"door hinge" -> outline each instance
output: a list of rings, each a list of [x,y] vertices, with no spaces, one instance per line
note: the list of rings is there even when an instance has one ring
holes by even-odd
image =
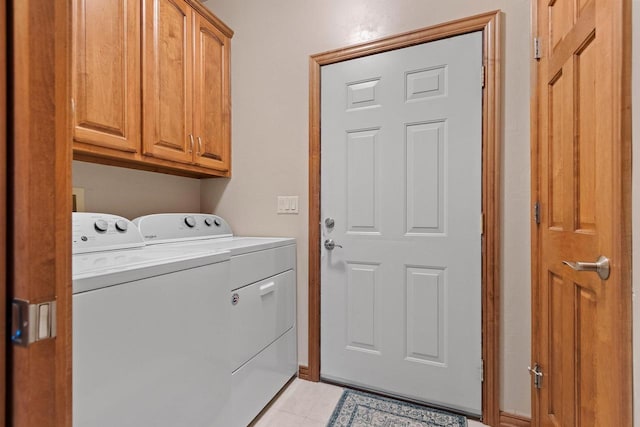
[[[480,368],[480,381],[483,382],[484,382],[484,361],[485,360],[481,359]]]
[[[541,219],[540,214],[540,203],[538,202],[536,202],[533,207],[533,212],[534,220],[536,224],[540,224]]]
[[[11,304],[11,342],[17,345],[25,347],[37,341],[54,338],[56,337],[56,301],[43,302],[32,304],[28,301],[18,299],[14,299]]]
[[[534,59],[538,60],[541,59],[541,48],[540,39],[537,37],[536,36],[533,40],[533,49]]]
[[[537,362],[532,369],[529,365],[528,370],[528,371],[534,375],[534,385],[536,389],[541,389],[542,387],[543,372],[542,372],[540,367]]]
[[[481,87],[483,88],[485,87],[486,75],[486,68],[483,64],[481,71]]]

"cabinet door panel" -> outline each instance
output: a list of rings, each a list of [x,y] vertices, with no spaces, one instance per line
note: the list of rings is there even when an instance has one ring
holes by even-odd
[[[198,145],[196,149],[196,163],[202,166],[211,168],[226,172],[229,170],[230,150],[230,113],[229,90],[229,40],[216,27],[195,13],[195,66],[194,79],[195,89],[194,126]]]
[[[144,118],[143,141],[144,154],[164,159],[181,162],[191,162],[193,145],[192,88],[193,57],[192,52],[192,12],[183,0],[145,0],[143,50],[144,54],[143,71],[143,112]]]
[[[74,140],[76,141],[127,152],[137,152],[140,142],[140,18],[139,0],[106,0],[98,1],[76,0],[73,3],[73,54],[72,58],[74,112],[73,116]]]

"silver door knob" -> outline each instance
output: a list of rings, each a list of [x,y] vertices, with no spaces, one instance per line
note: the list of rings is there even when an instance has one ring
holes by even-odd
[[[608,280],[610,273],[610,262],[608,258],[604,256],[600,256],[596,262],[577,262],[563,261],[563,265],[564,264],[570,267],[576,271],[580,271],[597,272],[601,280]]]
[[[324,243],[324,247],[328,250],[332,250],[336,247],[338,247],[342,248],[344,246],[336,244],[332,239],[326,239]]]
[[[328,229],[332,229],[335,225],[335,220],[332,218],[329,217],[325,219],[325,225]]]

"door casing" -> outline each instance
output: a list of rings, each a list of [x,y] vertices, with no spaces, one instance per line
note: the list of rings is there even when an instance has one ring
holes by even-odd
[[[7,280],[6,269],[7,253],[6,249],[7,217],[9,213],[6,196],[7,174],[7,98],[7,60],[6,41],[8,37],[6,15],[6,5],[3,1],[0,6],[0,46],[0,63],[6,64],[0,68],[0,171],[4,171],[0,175],[0,200],[4,203],[4,207],[0,213],[0,273],[0,327],[0,366],[6,367],[6,346],[7,340],[6,329],[6,302]],[[0,421],[6,421],[6,368],[0,370]]]
[[[483,31],[483,60],[485,75],[482,105],[482,205],[484,230],[482,246],[482,355],[484,362],[483,400],[482,404],[483,422],[489,425],[497,425],[500,419],[499,358],[500,271],[501,201],[501,127],[502,123],[501,12],[494,11],[386,38],[310,56],[309,111],[309,294],[309,350],[309,366],[300,368],[300,377],[313,381],[320,381],[320,293],[321,289],[320,256],[321,235],[320,230],[320,175],[321,171],[320,158],[321,143],[320,132],[321,111],[320,96],[321,66],[476,31]]]
[[[8,24],[8,121],[9,140],[7,162],[8,179],[7,186],[7,297],[23,299],[35,303],[57,300],[57,338],[38,341],[26,347],[11,345],[7,347],[6,425],[17,427],[71,427],[72,391],[71,368],[71,212],[72,208],[71,187],[70,52],[71,1],[10,0]]]

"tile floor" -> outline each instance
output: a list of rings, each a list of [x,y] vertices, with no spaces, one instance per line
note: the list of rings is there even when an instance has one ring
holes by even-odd
[[[342,394],[343,388],[323,383],[315,383],[296,378],[281,394],[272,404],[263,415],[253,423],[251,427],[325,427],[332,413]],[[468,427],[486,427],[485,425],[477,421],[469,420]]]

